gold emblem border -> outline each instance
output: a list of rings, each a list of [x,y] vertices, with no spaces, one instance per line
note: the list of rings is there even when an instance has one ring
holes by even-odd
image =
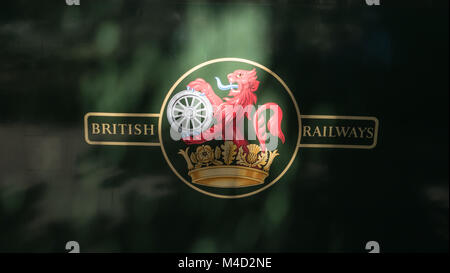
[[[183,181],[187,185],[197,191],[213,197],[227,199],[234,199],[246,197],[256,194],[270,187],[283,177],[294,161],[300,147],[301,132],[302,128],[301,123],[301,117],[299,107],[296,100],[288,86],[286,84],[278,75],[268,68],[256,62],[240,58],[219,58],[204,62],[192,68],[179,78],[170,89],[165,98],[162,105],[159,116],[158,131],[161,150],[166,161],[171,169],[179,179]],[[205,66],[215,63],[219,63],[220,62],[239,62],[253,65],[269,73],[280,82],[290,97],[295,107],[297,113],[298,125],[299,127],[298,132],[297,143],[292,157],[287,165],[284,169],[276,178],[266,185],[254,191],[238,195],[227,195],[212,193],[205,190],[201,189],[189,182],[182,176],[177,171],[172,164],[166,153],[162,136],[162,119],[167,102],[176,87],[188,76],[195,71]]]

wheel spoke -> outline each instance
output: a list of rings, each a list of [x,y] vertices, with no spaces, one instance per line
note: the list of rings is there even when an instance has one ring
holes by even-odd
[[[200,109],[203,105],[202,106],[202,101],[199,100],[198,103],[194,106],[195,110],[196,108],[197,110],[200,105]]]
[[[198,120],[198,119],[195,118],[191,121],[193,121],[194,127],[196,127],[201,124]]]
[[[184,117],[180,118],[182,119],[177,120],[177,122],[178,128],[179,126],[183,127],[183,122],[187,119]]]
[[[184,109],[179,109],[181,108],[174,107],[174,110],[178,111],[182,113],[184,112]]]
[[[185,108],[185,104],[183,103],[183,99],[186,99],[184,98],[180,99],[176,102],[176,105],[180,106],[184,108]]]
[[[190,129],[188,128],[189,120],[185,118],[184,118],[182,124],[182,128],[185,129]]]
[[[193,96],[191,102],[190,106],[191,108],[194,104],[194,103],[197,99],[194,97]],[[195,108],[195,107],[194,106],[194,108]]]
[[[174,106],[174,109],[180,110],[181,111],[185,111],[183,110],[187,107],[181,102],[183,101],[180,100],[176,102]]]
[[[199,125],[201,125],[201,121],[199,119],[198,120],[196,116],[193,120],[197,122],[198,122]]]

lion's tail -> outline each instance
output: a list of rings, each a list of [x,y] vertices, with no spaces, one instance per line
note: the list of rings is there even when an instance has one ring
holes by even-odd
[[[267,110],[272,110],[273,114],[272,115],[267,123],[268,131],[269,129],[270,134],[274,136],[279,137],[283,144],[285,141],[285,137],[281,129],[281,125],[283,114],[282,110],[278,104],[270,102],[263,105],[259,107],[253,116],[253,125],[256,131],[256,135],[261,145],[262,150],[266,150],[265,144],[267,139],[267,135],[265,123],[266,122],[265,115],[261,115]]]

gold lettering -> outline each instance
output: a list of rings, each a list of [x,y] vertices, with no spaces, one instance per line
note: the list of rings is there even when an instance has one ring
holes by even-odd
[[[107,130],[108,134],[112,134],[110,130],[110,124],[104,123],[102,123],[102,134],[105,134],[105,130],[106,132]]]
[[[337,136],[333,134],[333,127],[331,126],[329,126],[329,133],[330,131],[329,137],[335,137]]]
[[[311,136],[311,131],[310,133],[311,127],[309,126],[305,126],[303,127],[304,133],[303,131],[303,136],[306,136],[307,133],[310,138]]]
[[[124,128],[126,124],[118,124],[118,125],[121,130],[121,135],[124,135],[125,134],[124,129]]]
[[[150,135],[154,135],[154,126],[155,125],[151,124],[149,129],[147,125],[149,124],[144,124],[144,135],[147,135],[147,131],[150,130]]]
[[[316,134],[317,133],[319,137],[321,137],[321,133],[319,127],[317,126],[316,126],[313,134],[313,138]]]
[[[93,135],[100,134],[100,124],[96,123],[92,123],[92,133]]]
[[[358,127],[358,129],[360,132],[360,138],[363,138],[364,137],[364,133],[367,129],[367,127],[364,127],[363,129],[360,127]]]
[[[366,138],[372,139],[374,136],[374,129],[373,127],[369,127],[368,129],[367,127],[367,133]]]
[[[351,131],[349,135],[349,137],[352,137],[352,133],[356,139],[358,137],[357,132],[355,127],[352,127]]]
[[[102,134],[105,135],[114,135],[119,134],[124,135],[128,134],[129,135],[155,135],[155,125],[153,124],[129,123],[130,124],[116,123],[91,123],[91,133],[94,135]]]
[[[141,135],[142,133],[141,126],[143,125],[139,124],[135,124],[134,129],[135,129],[135,133],[133,134],[137,135]]]
[[[339,138],[342,134],[343,137],[346,137],[348,132],[350,128],[351,127],[336,127],[337,135]]]

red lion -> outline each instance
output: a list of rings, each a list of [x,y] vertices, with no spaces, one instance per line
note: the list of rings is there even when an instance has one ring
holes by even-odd
[[[188,84],[188,88],[204,93],[211,103],[214,110],[214,116],[217,123],[204,131],[200,135],[182,138],[186,144],[199,144],[218,137],[225,139],[225,131],[221,128],[232,128],[233,141],[238,147],[242,146],[246,149],[247,142],[240,128],[236,126],[237,122],[243,120],[244,116],[251,120],[262,150],[266,149],[265,145],[267,138],[265,123],[265,116],[260,114],[268,109],[276,111],[278,115],[272,115],[267,124],[269,132],[274,136],[279,137],[283,144],[285,142],[285,138],[281,129],[282,111],[278,104],[271,102],[264,104],[257,109],[251,117],[249,111],[235,111],[237,105],[239,109],[247,109],[248,106],[256,105],[257,97],[254,93],[259,88],[259,82],[257,79],[255,68],[251,70],[237,70],[227,75],[230,85],[224,87],[217,77],[218,87],[223,90],[230,90],[228,96],[223,99],[216,95],[210,84],[201,78],[196,79]]]

